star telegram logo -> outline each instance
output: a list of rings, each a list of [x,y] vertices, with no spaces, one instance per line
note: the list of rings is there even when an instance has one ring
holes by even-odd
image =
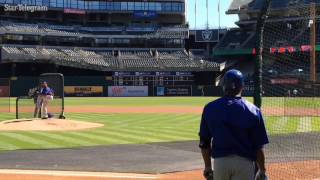
[[[212,31],[208,30],[203,30],[202,33],[202,37],[204,41],[210,41],[212,37]]]
[[[32,6],[24,4],[20,4],[14,5],[5,4],[4,7],[4,11],[7,12],[32,12],[30,13],[37,12],[43,12],[48,11],[48,7],[46,6]]]

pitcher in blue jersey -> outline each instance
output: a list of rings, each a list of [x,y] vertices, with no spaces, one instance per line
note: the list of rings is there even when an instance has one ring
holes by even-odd
[[[269,142],[262,114],[259,108],[242,98],[241,94],[244,87],[244,79],[242,73],[237,70],[230,70],[225,74],[223,84],[224,96],[206,105],[203,111],[199,134],[200,138],[200,143],[199,147],[201,148],[205,166],[204,175],[207,179],[214,177],[214,180],[252,180],[256,179],[260,180],[267,179],[266,175],[265,158],[263,148]],[[214,172],[212,175],[212,170],[211,157],[214,158]],[[257,174],[255,174],[255,165],[257,165],[259,170]]]
[[[54,93],[53,89],[52,89],[48,86],[47,82],[43,81],[45,82],[42,82],[42,88],[40,94],[40,95],[42,99],[42,104],[41,111],[42,119],[47,119],[48,117],[48,107],[49,103],[53,100]]]

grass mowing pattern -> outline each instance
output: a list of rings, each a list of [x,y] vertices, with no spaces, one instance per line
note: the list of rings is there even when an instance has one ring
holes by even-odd
[[[0,132],[0,150],[33,149],[68,148],[72,147],[104,145],[121,144],[140,144],[154,142],[163,142],[176,141],[195,140],[199,139],[197,135],[200,118],[200,114],[112,114],[90,113],[74,113],[66,115],[68,118],[82,121],[96,122],[105,124],[105,126],[97,129],[75,132]],[[214,98],[173,98],[168,98],[77,98],[67,98],[66,101],[67,106],[74,106],[78,104],[82,105],[97,105],[106,106],[115,104],[117,106],[123,105],[126,106],[166,106],[171,105],[180,106],[202,106]],[[269,134],[281,134],[316,131],[320,131],[320,117],[312,117],[305,119],[307,117],[279,117],[273,116],[271,117],[266,117],[266,124]],[[1,113],[0,120],[14,119],[14,113]],[[276,101],[277,97],[265,101],[267,107],[269,103]],[[297,105],[290,102],[290,106],[295,106]],[[302,124],[308,122],[309,125]]]
[[[106,125],[105,126],[97,129],[78,132],[0,132],[0,150],[27,149],[40,149],[85,146],[116,144],[135,144],[153,142],[178,141],[189,140],[193,140],[197,138],[197,129],[199,120],[198,115],[188,114],[183,115],[167,114],[119,114],[93,114],[87,115],[79,113],[80,114],[70,114],[68,117],[79,120],[103,123]]]
[[[85,98],[66,98],[66,106],[126,106],[132,107],[137,106],[200,106],[202,107],[209,102],[218,98],[214,97],[135,97],[123,98],[119,97],[115,98]],[[292,97],[288,98],[280,97],[263,97],[263,107],[271,107],[276,108],[281,106],[284,107],[294,107],[315,108],[320,108],[320,98],[298,97]],[[253,102],[253,99],[250,97],[245,99],[249,100],[247,101]]]

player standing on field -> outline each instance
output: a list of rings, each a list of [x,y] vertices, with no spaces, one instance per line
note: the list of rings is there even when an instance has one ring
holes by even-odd
[[[37,118],[39,115],[39,119],[40,118],[42,102],[42,99],[40,95],[42,85],[40,82],[39,85],[37,87],[30,89],[28,93],[29,97],[33,98],[35,106],[34,113],[34,118]]]
[[[222,180],[251,180],[256,179],[260,180],[267,179],[266,175],[265,160],[263,146],[269,143],[268,137],[266,131],[262,114],[260,109],[242,98],[241,94],[244,87],[244,79],[242,73],[237,70],[230,70],[225,74],[223,87],[224,93],[224,97],[218,99],[206,105],[203,111],[199,134],[200,138],[199,148],[200,146],[205,165],[204,175],[207,179]],[[214,174],[212,170],[211,157],[214,157]],[[259,171],[255,176],[255,164],[257,164]]]
[[[44,81],[42,84],[42,89],[40,95],[42,100],[42,104],[41,111],[42,119],[47,119],[48,117],[48,111],[47,109],[50,101],[51,102],[53,99],[54,93],[52,89],[48,86],[47,82]]]

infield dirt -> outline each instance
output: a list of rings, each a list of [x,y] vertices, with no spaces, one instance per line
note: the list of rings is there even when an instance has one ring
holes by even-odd
[[[76,176],[68,175],[68,171],[63,174],[56,175],[54,171],[39,171],[43,173],[37,173],[37,171],[33,174],[29,172],[28,174],[23,174],[23,171],[19,173],[15,174],[11,171],[11,173],[0,172],[0,178],[8,180],[22,180],[20,179],[29,180],[117,180],[121,179],[123,180],[127,179],[134,180],[146,179],[167,180],[202,180],[202,170],[195,170],[193,171],[188,171],[184,172],[172,173],[157,175],[147,175],[131,174],[132,176],[130,178],[130,174],[116,173],[112,173],[108,175],[108,173],[102,173],[101,175],[105,174],[105,177],[101,176],[100,177],[90,176],[90,174],[96,175],[100,173],[90,173],[85,176],[81,176],[81,172]],[[318,171],[320,165],[320,161],[300,161],[302,162],[282,163],[273,163],[267,165],[269,180],[283,180],[292,179],[293,176],[295,180],[318,180],[320,177],[320,171]],[[45,176],[43,172],[48,172]]]
[[[79,121],[72,120],[66,119],[63,120],[59,119],[49,119],[45,120],[37,119],[20,119],[18,120],[14,120],[4,121],[0,122],[0,131],[76,131],[88,129],[96,128],[104,126],[104,124],[95,123]]]

